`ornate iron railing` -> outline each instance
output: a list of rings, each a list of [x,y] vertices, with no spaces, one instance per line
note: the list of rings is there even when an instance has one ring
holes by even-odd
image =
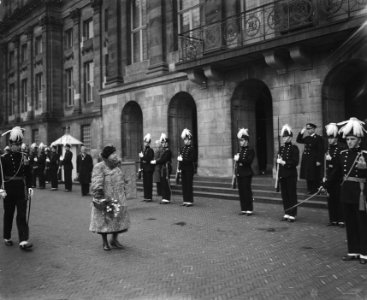
[[[219,22],[214,23],[197,28],[179,35],[179,57],[181,62],[196,60],[201,58],[205,55],[214,51],[245,47],[257,43],[285,36],[295,31],[307,28],[314,29],[331,23],[345,21],[349,19],[363,14],[367,14],[367,0],[280,0],[273,3],[261,6],[244,12],[238,15],[232,16]]]

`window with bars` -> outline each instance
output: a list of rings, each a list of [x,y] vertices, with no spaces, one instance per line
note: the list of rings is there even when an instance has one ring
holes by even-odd
[[[9,115],[14,115],[15,113],[15,84],[10,84],[9,89]]]
[[[147,59],[147,33],[146,35],[147,27],[147,17],[146,4],[146,0],[132,0],[131,3],[131,51],[132,63],[139,62]]]
[[[67,106],[73,106],[74,104],[73,84],[73,68],[70,68],[65,70],[65,82],[66,102]]]
[[[85,97],[85,101],[87,102],[91,102],[93,101],[93,97],[94,77],[94,62],[88,62],[84,64],[84,77]]]
[[[41,106],[42,94],[42,80],[43,74],[41,73],[37,73],[35,79],[35,94],[36,92],[35,99],[35,108],[37,109]]]
[[[83,22],[83,36],[85,40],[87,40],[93,38],[94,36],[93,19],[91,18]]]
[[[82,125],[81,128],[81,140],[85,147],[90,150],[91,148],[91,126],[89,125]]]
[[[64,49],[68,49],[72,48],[73,44],[73,29],[71,28],[67,30],[64,33]]]
[[[42,36],[39,36],[35,38],[35,55],[41,54],[43,51],[42,40]]]
[[[28,92],[28,88],[27,79],[23,79],[21,83],[21,98],[20,109],[22,113],[27,111]]]

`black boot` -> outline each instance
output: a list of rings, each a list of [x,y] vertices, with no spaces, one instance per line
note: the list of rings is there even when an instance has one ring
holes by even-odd
[[[122,249],[123,247],[124,246],[120,244],[117,238],[118,237],[118,233],[113,233],[112,240],[111,238],[110,243],[113,248]]]
[[[107,234],[105,233],[100,234],[102,235],[103,245],[103,250],[107,251],[111,250],[110,246],[107,239]]]

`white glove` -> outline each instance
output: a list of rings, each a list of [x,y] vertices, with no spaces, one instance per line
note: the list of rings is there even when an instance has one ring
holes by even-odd
[[[330,161],[332,158],[328,153],[326,156],[326,160]]]
[[[153,160],[149,163],[153,164],[156,164],[156,160]]]
[[[239,160],[239,154],[235,154],[234,156],[234,160],[237,161]]]
[[[286,163],[282,158],[278,158],[277,161],[277,163],[283,165],[283,167]]]
[[[316,162],[316,166],[321,166],[321,163],[320,162]]]
[[[32,188],[28,188],[28,192],[29,196],[33,196],[34,192]]]
[[[37,162],[38,161],[37,158],[34,158],[34,161]]]
[[[144,156],[142,152],[140,152],[139,155],[140,159],[141,158]]]
[[[183,159],[181,155],[179,155],[177,159],[179,161],[183,161]]]
[[[46,162],[50,162],[50,159],[48,158],[46,158]]]
[[[6,191],[2,189],[0,189],[0,199],[4,199],[7,195]]]
[[[306,130],[305,126],[301,131],[301,135],[302,133],[303,135]]]

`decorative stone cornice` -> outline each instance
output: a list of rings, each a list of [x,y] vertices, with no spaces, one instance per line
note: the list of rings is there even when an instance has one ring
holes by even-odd
[[[94,11],[94,13],[99,13],[102,5],[102,2],[104,1],[100,0],[91,0],[90,3],[90,4]]]
[[[292,46],[289,50],[290,56],[291,58],[295,63],[300,65],[304,67],[311,67],[311,63],[312,63],[310,58],[303,49],[299,46]]]
[[[188,79],[193,82],[200,85],[205,88],[207,84],[207,79],[204,74],[203,70],[189,70],[187,73]]]
[[[224,81],[224,79],[221,73],[220,73],[216,70],[215,70],[210,66],[206,66],[203,68],[204,74],[208,79],[210,79],[216,81]]]
[[[81,10],[78,8],[75,9],[70,12],[70,16],[73,20],[74,24],[78,24],[80,21],[81,14]]]
[[[270,67],[276,70],[278,74],[282,74],[286,72],[287,70],[287,62],[286,58],[282,55],[280,55],[274,51],[267,51],[269,52],[264,52],[263,54],[266,64]]]

